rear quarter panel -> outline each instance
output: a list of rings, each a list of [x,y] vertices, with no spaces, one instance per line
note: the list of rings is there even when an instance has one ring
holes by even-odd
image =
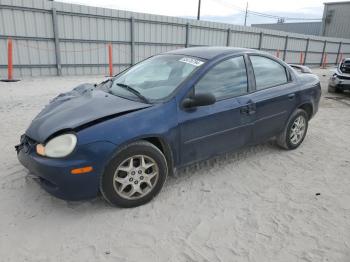
[[[311,104],[312,106],[312,112],[311,117],[315,115],[318,110],[319,103],[321,95],[321,88],[319,79],[316,75],[312,74],[296,74],[298,82],[299,87],[298,96],[298,107],[299,107],[305,104]]]

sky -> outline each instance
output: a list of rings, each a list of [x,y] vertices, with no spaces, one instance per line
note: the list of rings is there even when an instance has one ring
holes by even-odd
[[[145,13],[190,18],[196,18],[198,5],[198,0],[110,0],[55,0],[62,2],[95,6]],[[291,18],[321,18],[323,13],[323,0],[249,0],[248,9],[257,12]],[[235,24],[244,24],[244,11],[248,0],[201,0],[201,20],[230,23]],[[269,18],[248,14],[247,25],[254,23],[273,23],[278,22],[276,18]],[[286,20],[286,22],[297,22],[294,20]],[[326,2],[333,2],[338,0],[330,0]],[[298,22],[304,21],[302,19]]]

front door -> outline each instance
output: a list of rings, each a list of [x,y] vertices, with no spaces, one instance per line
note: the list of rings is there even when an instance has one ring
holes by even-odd
[[[201,93],[212,93],[216,98],[216,103],[212,105],[190,108],[182,108],[180,103],[178,115],[181,135],[181,162],[183,165],[200,160],[206,159],[211,157],[240,147],[248,143],[251,137],[253,120],[255,109],[254,105],[250,100],[248,93],[248,83],[245,63],[243,56],[236,57],[227,59],[213,66],[195,85],[190,93],[193,95]]]

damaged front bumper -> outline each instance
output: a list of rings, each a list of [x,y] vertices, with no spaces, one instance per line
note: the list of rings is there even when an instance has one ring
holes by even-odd
[[[97,196],[99,191],[99,187],[100,177],[103,172],[106,163],[116,146],[109,142],[96,142],[84,145],[79,145],[73,153],[67,157],[54,159],[40,156],[35,152],[35,142],[29,138],[22,139],[21,144],[16,147],[18,158],[22,165],[26,167],[37,179],[36,179],[45,190],[56,197],[67,200],[79,200],[93,198]],[[70,174],[72,169],[83,167],[84,166],[92,166],[93,170],[88,173],[77,175]]]
[[[340,90],[350,90],[350,76],[344,76],[335,74],[330,78],[329,82],[329,86],[334,87]]]

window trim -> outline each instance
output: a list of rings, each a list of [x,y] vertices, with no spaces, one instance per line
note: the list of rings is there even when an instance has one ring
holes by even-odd
[[[195,87],[202,78],[211,71],[214,67],[220,63],[224,62],[230,59],[241,57],[242,57],[245,67],[247,81],[247,85],[245,93],[238,95],[227,97],[221,99],[217,99],[216,102],[224,101],[225,100],[234,98],[246,95],[250,93],[250,86],[248,68],[249,68],[246,59],[245,54],[239,54],[237,55],[233,55],[226,57],[225,58],[215,62],[210,68],[208,68],[206,72],[198,78],[191,88],[188,93],[185,97],[189,97],[190,96],[195,95]]]
[[[252,77],[253,75],[254,88],[251,93],[257,92],[276,87],[286,85],[292,82],[293,82],[290,72],[286,66],[279,61],[275,59],[272,57],[262,54],[248,54],[248,57],[251,69]],[[272,60],[280,65],[284,68],[287,80],[287,82],[280,84],[275,85],[263,88],[264,89],[257,89],[256,79],[254,69],[253,62],[252,64],[251,58],[252,56],[256,56],[261,57]]]

